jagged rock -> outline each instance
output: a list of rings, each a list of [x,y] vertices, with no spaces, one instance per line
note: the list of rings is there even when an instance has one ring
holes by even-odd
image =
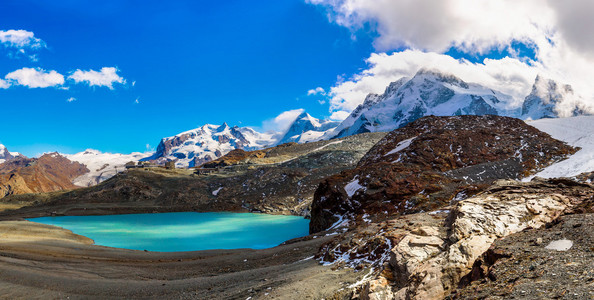
[[[536,78],[530,94],[526,97],[522,106],[522,118],[535,120],[545,118],[567,117],[580,115],[584,114],[585,109],[579,101],[572,101],[575,97],[573,89],[570,85],[563,85],[549,79],[545,79],[539,75]]]

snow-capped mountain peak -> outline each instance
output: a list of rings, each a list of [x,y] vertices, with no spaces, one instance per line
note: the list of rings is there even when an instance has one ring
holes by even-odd
[[[331,121],[323,121],[313,117],[306,112],[304,112],[297,116],[295,120],[289,127],[277,144],[281,144],[289,142],[295,142],[302,143],[317,140],[324,135],[326,131],[335,127],[339,124],[339,122]]]
[[[522,118],[534,120],[544,118],[567,117],[583,114],[582,110],[575,101],[574,89],[569,85],[560,84],[553,80],[544,78],[538,74],[535,80],[530,94],[525,99],[522,108]]]
[[[18,157],[22,156],[20,153],[16,152],[10,152],[4,145],[0,144],[0,164],[15,158]]]
[[[248,127],[230,127],[226,122],[221,125],[217,125],[207,124],[195,129],[190,130],[161,140],[154,155],[144,159],[161,164],[167,161],[176,161],[177,167],[193,167],[218,158],[232,150],[237,149],[242,149],[248,151],[257,149],[274,144],[273,135],[268,133],[260,133]]]
[[[512,116],[519,116],[519,108],[511,105],[511,97],[480,85],[466,82],[453,75],[429,69],[421,69],[411,78],[402,78],[390,84],[382,95],[371,94],[367,96],[365,102],[355,109],[350,116],[324,138],[342,137],[363,132],[388,131],[401,127],[421,117],[429,115],[445,116],[460,115],[483,115],[488,114]]]

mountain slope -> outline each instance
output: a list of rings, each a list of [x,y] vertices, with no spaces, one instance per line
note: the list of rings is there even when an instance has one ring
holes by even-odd
[[[328,178],[321,183],[314,197],[310,227],[311,233],[326,229],[339,220],[359,218],[366,214],[377,221],[388,215],[432,210],[448,204],[454,197],[476,193],[497,179],[522,178],[574,153],[578,150],[555,139],[520,120],[507,117],[489,115],[485,116],[424,117],[390,133],[379,142],[361,159],[356,168]]]
[[[70,161],[65,157],[57,153],[49,153],[37,158],[30,159],[22,157],[18,157],[0,165],[0,198],[10,195],[29,193],[34,193],[49,192],[76,188],[72,181],[79,176],[89,172],[85,166],[79,163]]]
[[[301,144],[289,143],[266,149],[241,154],[241,150],[236,150],[215,162],[221,169],[212,174],[196,175],[190,170],[168,170],[163,168],[139,169],[131,169],[95,186],[77,189],[69,192],[56,195],[19,195],[10,197],[5,200],[26,205],[37,204],[21,209],[39,215],[46,215],[51,211],[68,215],[93,214],[163,212],[170,211],[228,211],[247,212],[251,211],[278,214],[307,215],[316,189],[323,179],[355,166],[361,157],[378,141],[386,134],[382,133],[368,133],[335,140]]]

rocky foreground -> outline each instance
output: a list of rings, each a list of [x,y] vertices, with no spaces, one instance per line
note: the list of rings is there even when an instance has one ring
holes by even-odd
[[[265,250],[204,251],[181,253],[155,253],[94,246],[86,239],[57,228],[20,221],[0,221],[0,293],[18,298],[45,297],[95,298],[108,297],[138,298],[291,299],[472,299],[546,298],[587,299],[594,297],[593,240],[594,175],[590,173],[573,178],[535,179],[529,182],[517,181],[573,154],[578,150],[516,119],[493,116],[462,116],[458,117],[425,117],[388,134],[363,134],[343,139],[298,145],[292,144],[251,152],[236,151],[211,163],[210,167],[223,169],[209,175],[191,175],[178,171],[135,170],[116,177],[98,186],[64,193],[12,196],[3,199],[29,205],[16,211],[4,212],[0,219],[13,220],[30,216],[162,211],[257,211],[311,216],[311,235]]]
[[[369,281],[344,294],[344,298],[381,299],[442,299],[448,297],[476,299],[498,294],[502,300],[513,294],[520,295],[527,287],[515,282],[522,277],[525,285],[537,285],[530,276],[539,273],[528,273],[531,267],[539,266],[540,275],[547,271],[544,265],[547,257],[560,257],[557,250],[545,248],[552,241],[571,238],[576,247],[567,251],[579,258],[576,264],[584,264],[574,274],[584,277],[585,282],[575,281],[578,277],[570,277],[565,273],[556,273],[559,278],[574,284],[543,287],[539,293],[531,291],[534,299],[540,299],[553,290],[565,290],[568,296],[577,293],[587,298],[592,296],[592,285],[584,289],[592,269],[591,239],[576,232],[563,234],[549,234],[558,222],[567,218],[581,219],[580,226],[591,229],[594,224],[584,222],[591,216],[578,213],[573,208],[589,203],[591,207],[594,194],[594,188],[588,184],[566,179],[538,180],[528,183],[501,181],[482,193],[439,211],[413,214],[390,219],[384,222],[361,227],[350,234],[351,248],[346,254],[341,252],[339,244],[328,247],[324,259],[335,259],[338,264],[350,265],[369,264],[378,269],[372,273]],[[515,239],[518,232],[527,246],[501,249],[497,245],[509,243],[504,238]],[[553,268],[564,269],[570,261],[562,259],[546,261]],[[377,249],[383,249],[381,254],[365,251],[371,243]],[[540,263],[531,258],[530,252],[540,253]]]

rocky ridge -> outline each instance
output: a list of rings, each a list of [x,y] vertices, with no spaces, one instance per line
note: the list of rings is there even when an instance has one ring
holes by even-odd
[[[372,221],[377,222],[390,215],[434,210],[447,204],[454,200],[475,194],[499,179],[517,179],[522,178],[568,156],[579,150],[559,141],[517,119],[495,116],[459,116],[455,117],[425,117],[388,134],[361,159],[356,168],[328,178],[321,183],[314,197],[310,227],[312,233],[329,228],[338,221],[359,220],[367,214]]]

